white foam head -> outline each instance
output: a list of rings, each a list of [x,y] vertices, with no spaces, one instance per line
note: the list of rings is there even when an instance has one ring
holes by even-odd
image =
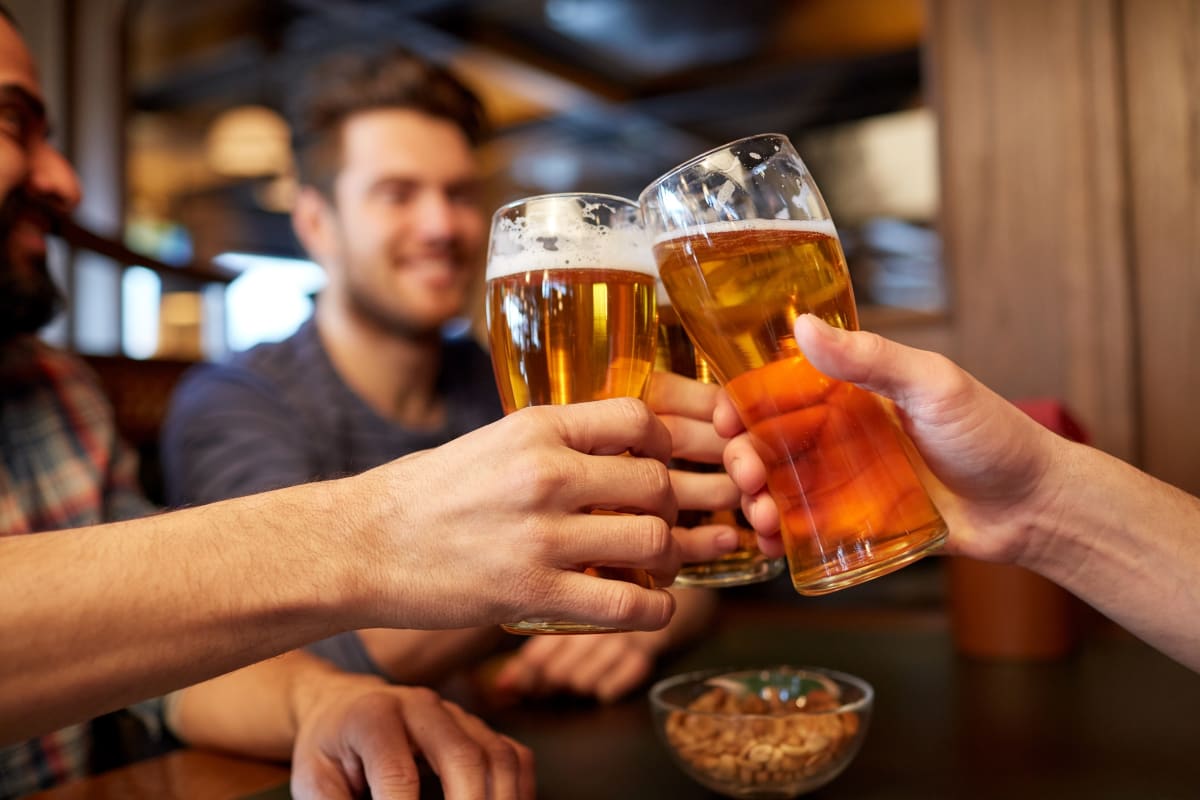
[[[530,204],[524,216],[513,218],[498,212],[492,226],[486,277],[490,279],[537,270],[599,268],[621,269],[656,276],[657,272],[646,234],[636,221],[636,209],[630,219],[613,226],[597,225],[588,210],[605,202],[599,199],[594,206],[579,208],[577,201],[573,207],[550,203],[542,210]]]

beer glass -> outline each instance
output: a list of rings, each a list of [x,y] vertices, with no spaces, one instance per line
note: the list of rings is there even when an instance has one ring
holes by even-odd
[[[794,341],[793,322],[806,311],[847,330],[859,328],[847,266],[830,215],[810,174],[786,137],[772,134],[744,138],[696,157],[650,184],[639,199],[663,285],[683,326],[732,399],[756,449],[768,468],[768,490],[780,509],[783,541],[793,584],[801,595],[818,595],[855,585],[898,569],[939,547],[948,529],[918,477],[919,459],[888,401],[850,384],[829,379],[809,364]]]
[[[533,405],[581,402],[622,396],[643,397],[654,362],[656,326],[655,269],[634,200],[595,194],[553,194],[522,199],[500,208],[493,216],[487,262],[486,315],[493,365],[505,413]],[[565,633],[610,632],[614,629],[557,620],[527,620],[502,626],[514,633]],[[652,587],[651,578],[644,570],[597,566],[586,572]]]
[[[785,566],[784,558],[767,558],[758,548],[755,534],[738,509],[711,511],[680,509],[677,524],[689,528],[725,523],[734,528],[739,538],[738,549],[713,561],[684,564],[675,578],[676,585],[694,587],[726,587],[761,582],[779,575]],[[657,284],[658,336],[655,365],[657,371],[673,372],[705,383],[718,383],[706,358],[699,354],[686,334],[660,280]],[[719,465],[673,459],[670,466],[674,469],[697,472],[714,472],[722,470]]]

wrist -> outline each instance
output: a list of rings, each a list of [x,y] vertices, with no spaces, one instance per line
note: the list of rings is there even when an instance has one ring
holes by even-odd
[[[383,566],[392,558],[380,532],[386,529],[388,519],[399,513],[387,487],[380,486],[374,470],[359,475],[311,485],[322,490],[318,504],[323,517],[321,541],[315,549],[320,553],[340,630],[354,630],[381,626],[387,623],[381,616],[387,604],[382,596],[384,583]]]
[[[1077,492],[1071,488],[1079,486],[1079,474],[1085,469],[1083,464],[1091,448],[1047,433],[1053,445],[1046,457],[1046,464],[1031,498],[1016,515],[1021,545],[1016,554],[1015,563],[1042,574],[1052,571],[1055,564],[1064,562],[1076,557],[1072,552],[1080,545],[1070,537],[1070,529],[1062,523],[1075,513],[1071,510],[1077,499]]]
[[[299,731],[307,721],[337,698],[385,687],[386,683],[383,679],[372,675],[347,673],[320,659],[305,653],[295,653],[302,665],[294,672],[288,694],[290,715],[293,734]]]

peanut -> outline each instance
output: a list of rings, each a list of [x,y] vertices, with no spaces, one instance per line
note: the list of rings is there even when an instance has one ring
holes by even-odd
[[[823,771],[850,746],[859,728],[860,720],[856,712],[823,715],[817,712],[835,710],[839,702],[825,691],[814,691],[798,701],[786,703],[774,691],[740,697],[719,687],[712,687],[692,701],[685,711],[676,711],[668,715],[665,726],[667,738],[681,758],[694,769],[721,783],[761,786],[798,783]],[[733,713],[760,715],[754,718],[740,719],[715,716]]]

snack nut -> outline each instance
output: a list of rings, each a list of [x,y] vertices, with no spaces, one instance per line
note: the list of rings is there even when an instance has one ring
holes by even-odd
[[[804,780],[824,771],[852,743],[859,726],[858,713],[819,713],[836,709],[839,703],[826,692],[815,691],[792,702],[783,702],[776,695],[736,694],[720,687],[712,687],[689,703],[686,711],[671,711],[665,726],[667,738],[682,759],[698,771],[717,781],[747,785],[778,784]]]

